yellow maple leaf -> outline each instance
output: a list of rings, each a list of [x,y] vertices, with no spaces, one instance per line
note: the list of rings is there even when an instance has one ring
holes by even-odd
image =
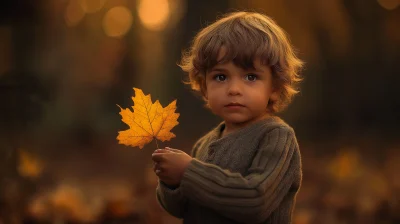
[[[133,88],[135,92],[135,97],[131,97],[134,103],[133,112],[128,108],[124,109],[119,106],[121,110],[119,114],[122,116],[122,121],[128,125],[129,129],[124,131],[120,131],[117,137],[119,143],[133,147],[137,146],[141,149],[155,138],[163,141],[169,140],[174,137],[177,137],[169,131],[178,124],[179,113],[175,113],[176,107],[176,100],[170,103],[167,107],[163,108],[158,100],[153,104],[151,98],[151,94],[145,95],[141,89]]]

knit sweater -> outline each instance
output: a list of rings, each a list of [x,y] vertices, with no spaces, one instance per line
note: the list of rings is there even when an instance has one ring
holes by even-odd
[[[291,222],[292,214],[296,199],[296,195],[300,187],[302,178],[301,159],[298,144],[293,129],[278,117],[273,116],[249,125],[239,130],[220,137],[225,126],[224,121],[196,142],[192,150],[192,159],[185,171],[179,187],[172,189],[160,181],[157,187],[157,198],[160,205],[170,214],[179,218],[183,218],[183,223],[198,224],[218,224],[251,223],[286,224]]]

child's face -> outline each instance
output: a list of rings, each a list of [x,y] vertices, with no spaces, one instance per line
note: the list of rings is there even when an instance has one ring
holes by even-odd
[[[232,61],[224,64],[218,64],[206,74],[206,87],[205,96],[208,100],[208,103],[213,113],[223,118],[227,126],[236,127],[242,127],[248,124],[261,119],[267,115],[268,113],[267,107],[269,100],[276,100],[278,95],[273,89],[271,70],[269,66],[264,65],[263,66],[258,58],[254,63],[255,70],[245,70],[237,66]]]

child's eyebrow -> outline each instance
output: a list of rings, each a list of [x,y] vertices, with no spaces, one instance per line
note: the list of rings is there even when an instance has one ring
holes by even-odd
[[[209,71],[212,72],[227,72],[227,69],[216,67],[214,68],[213,68]]]
[[[228,72],[228,70],[224,68],[219,67],[215,67],[211,69],[210,72],[224,72],[224,73]],[[259,68],[251,68],[247,69],[242,70],[244,71],[251,72],[264,73],[264,70],[263,70]]]
[[[264,70],[258,68],[257,70],[257,68],[253,69],[251,68],[246,70],[251,71],[252,71],[260,73],[264,73]]]

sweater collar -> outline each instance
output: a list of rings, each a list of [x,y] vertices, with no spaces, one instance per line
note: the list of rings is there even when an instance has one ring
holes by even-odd
[[[268,123],[277,122],[281,121],[278,117],[274,116],[270,116],[266,118],[253,123],[237,130],[226,135],[222,137],[221,136],[223,131],[225,127],[225,122],[223,121],[215,128],[212,130],[210,138],[210,142],[212,142],[212,144],[219,144],[225,142],[234,140],[241,136],[242,136],[246,133],[251,133],[255,131],[264,125]]]

